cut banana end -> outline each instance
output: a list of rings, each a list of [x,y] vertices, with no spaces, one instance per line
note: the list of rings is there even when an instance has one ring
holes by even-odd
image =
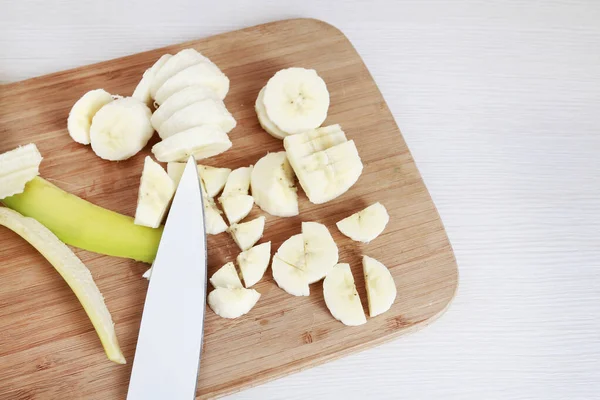
[[[294,173],[287,159],[285,152],[268,153],[258,161],[252,170],[251,179],[252,195],[257,205],[263,210],[274,216],[287,217],[298,215],[299,212],[298,207],[297,190],[294,184]]]
[[[239,254],[237,258],[237,262],[240,268],[241,274],[245,284],[245,288],[249,288],[261,280],[268,266],[271,258],[271,242],[267,242],[255,246]]]
[[[328,91],[325,82],[318,75],[315,70],[300,68],[287,68],[279,71],[267,82],[262,100],[268,119],[281,131],[289,136],[319,127],[326,118],[330,100]]]
[[[325,278],[323,284],[324,299],[327,306],[333,317],[348,326],[356,326],[366,323],[366,319],[360,299],[355,286],[354,279],[349,264],[342,263],[336,265],[332,270]]]
[[[369,243],[381,234],[389,221],[389,216],[386,209],[381,203],[377,202],[354,214],[336,223],[339,230],[345,235],[353,240],[365,243]]]
[[[160,165],[147,156],[145,159],[144,168],[141,177],[134,223],[138,225],[147,226],[153,228],[157,228],[162,222],[175,192],[175,185],[173,181]]]
[[[189,86],[173,94],[168,100],[161,104],[151,117],[151,122],[156,131],[159,132],[163,123],[176,112],[192,104],[206,99],[219,100],[219,99],[213,91],[203,86],[193,85],[195,86]]]
[[[150,93],[150,88],[153,80],[157,73],[160,69],[172,56],[171,54],[164,54],[148,69],[144,72],[142,78],[136,87],[131,97],[136,98],[150,107],[152,104],[152,97]]]
[[[139,100],[130,97],[128,98],[120,98],[105,105],[94,115],[90,129],[90,138],[93,151],[100,157],[107,160],[115,161],[128,159],[139,152],[148,142],[154,131],[150,122],[151,112],[149,108]]]
[[[242,251],[250,249],[262,237],[264,230],[266,217],[262,216],[250,221],[231,225],[228,230],[236,243]]]
[[[219,200],[230,224],[236,223],[246,217],[250,212],[254,203],[254,198],[248,194],[250,183],[250,178],[253,168],[252,166],[235,169],[229,175],[222,194]]]
[[[158,104],[163,104],[172,96],[177,92],[187,87],[195,85],[203,86],[213,91],[220,100],[224,99],[228,92],[229,88],[229,80],[213,62],[200,62],[184,69],[172,76],[160,86],[155,95],[155,99]]]
[[[377,260],[367,256],[363,256],[363,269],[367,292],[370,317],[374,317],[387,311],[391,307],[395,300],[397,293],[395,282],[388,268]]]
[[[302,234],[304,245],[305,264],[306,278],[309,283],[314,283],[324,278],[338,262],[338,249],[333,239],[326,226],[322,224],[314,222],[302,222]]]
[[[158,161],[164,162],[185,161],[192,155],[198,160],[211,157],[222,153],[229,149],[232,145],[226,133],[217,127],[207,125],[192,128],[174,135],[154,145],[152,151]]]
[[[13,195],[21,193],[25,190],[25,185],[35,177],[39,175],[39,166],[42,160],[42,157],[35,144],[32,143],[27,145],[19,147],[10,151],[0,154],[0,200]]]
[[[292,295],[297,296],[309,296],[309,281],[307,276],[305,258],[303,234],[297,234],[284,241],[274,256],[272,262],[272,266],[273,278],[280,288]]]
[[[126,361],[119,346],[111,315],[105,303],[102,295],[95,283],[89,270],[74,253],[49,230],[35,219],[26,217],[8,208],[0,208],[0,224],[15,232],[39,251],[52,265],[63,278],[77,297],[91,321],[100,339],[109,360],[123,365]]]
[[[198,165],[197,168],[200,176],[205,186],[206,192],[209,197],[215,197],[224,187],[228,177],[232,170],[228,168],[221,168],[202,165]],[[167,171],[172,180],[178,185],[184,170],[186,163],[170,162],[167,166]]]
[[[152,98],[156,98],[156,94],[159,88],[170,78],[179,72],[195,64],[202,62],[210,62],[207,58],[195,50],[193,49],[184,49],[168,59],[157,72],[152,80],[150,87],[150,94]]]
[[[249,312],[256,304],[260,297],[260,293],[253,289],[237,288],[217,288],[208,294],[208,305],[215,313],[221,317],[230,319],[237,318]]]
[[[211,283],[215,289],[220,288],[243,288],[243,286],[233,262],[228,262],[215,272],[210,279]]]
[[[166,139],[178,133],[197,126],[205,125],[209,125],[217,127],[227,133],[236,126],[236,122],[232,115],[228,112],[221,100],[208,99],[204,99],[186,106],[172,114],[160,127],[158,131],[159,135],[162,139]]]
[[[67,121],[67,127],[69,134],[74,141],[86,145],[90,144],[90,129],[93,117],[103,106],[113,101],[113,98],[111,94],[102,89],[97,89],[85,93],[73,106],[69,113]]]
[[[265,87],[263,87],[260,92],[255,103],[255,110],[260,124],[263,129],[272,136],[278,139],[282,139],[288,135],[277,127],[269,118],[266,113],[266,110],[264,104],[264,97]]]

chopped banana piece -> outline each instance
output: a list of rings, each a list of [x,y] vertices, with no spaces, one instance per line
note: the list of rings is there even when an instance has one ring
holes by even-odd
[[[366,323],[366,319],[360,298],[357,292],[352,273],[349,264],[341,263],[343,264],[337,264],[325,278],[323,284],[323,290],[325,302],[333,317],[348,326],[356,326]]]
[[[287,159],[285,151],[284,152],[269,153],[263,157],[257,162],[252,171],[251,178],[252,195],[257,205],[263,210],[274,216],[288,217],[298,215],[299,212],[298,207],[297,190],[294,184],[294,173]]]
[[[215,289],[220,288],[243,288],[242,284],[237,271],[233,262],[228,262],[215,272],[210,279],[211,283]]]
[[[237,260],[246,288],[250,287],[257,283],[262,277],[268,267],[271,256],[271,242],[267,242],[255,246],[239,254]]]
[[[365,243],[369,243],[381,234],[389,221],[389,216],[386,209],[381,203],[377,202],[354,214],[336,223],[339,230],[345,235],[353,240]]]
[[[208,305],[215,313],[221,317],[230,319],[237,318],[249,312],[254,306],[260,298],[260,293],[253,289],[239,288],[218,288],[209,293],[208,298]]]
[[[156,228],[162,223],[175,192],[175,184],[164,169],[157,163],[148,156],[145,159],[144,168],[141,177],[134,223],[139,225]]]
[[[250,249],[262,237],[265,225],[266,217],[262,216],[249,221],[237,224],[232,224],[228,229],[237,245],[239,246],[242,251]]]
[[[387,311],[391,307],[395,300],[397,293],[396,285],[392,276],[387,267],[378,261],[368,256],[363,256],[363,271],[367,292],[370,317],[374,317]]]

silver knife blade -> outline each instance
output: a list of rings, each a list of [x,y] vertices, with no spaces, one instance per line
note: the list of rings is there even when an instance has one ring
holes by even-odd
[[[207,280],[206,257],[206,237],[204,225],[204,210],[200,184],[195,159],[189,157],[171,207],[153,266],[145,303],[127,396],[127,400],[172,399],[194,399],[202,345]]]

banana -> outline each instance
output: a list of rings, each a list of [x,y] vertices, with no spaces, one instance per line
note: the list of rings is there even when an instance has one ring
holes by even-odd
[[[17,148],[7,152],[0,154],[0,200],[16,194],[23,193],[26,183],[30,181],[35,177],[39,175],[39,166],[42,160],[42,157],[35,144],[31,143]]]
[[[158,89],[170,78],[179,72],[195,64],[203,62],[210,62],[210,60],[198,52],[194,49],[184,49],[168,59],[156,73],[150,86],[150,96],[155,99]]]
[[[267,243],[262,243],[242,252],[238,255],[236,260],[240,268],[241,273],[246,289],[257,283],[263,276],[269,264],[271,257],[271,242],[265,242]]]
[[[345,136],[339,127],[335,125],[323,128],[293,136],[289,136],[284,139],[284,147],[290,163],[302,187],[310,201],[315,204],[320,204],[331,200],[346,192],[358,179],[362,172],[363,165],[353,140],[344,141]]]
[[[211,62],[200,62],[182,70],[165,81],[156,92],[155,96],[155,100],[158,104],[162,104],[170,98],[173,94],[186,87],[194,85],[201,85],[213,91],[220,100],[224,99],[229,89],[229,80],[220,70],[216,65]]]
[[[199,175],[205,186],[206,192],[209,197],[214,197],[222,190],[231,171],[229,168],[221,168],[202,165],[198,165],[197,168]],[[167,171],[172,180],[178,185],[185,167],[185,163],[175,162],[169,162],[167,165]]]
[[[206,125],[216,126],[226,133],[230,131],[236,126],[236,122],[232,115],[227,110],[221,100],[208,99],[204,99],[189,105],[177,111],[166,120],[160,127],[158,131],[159,135],[162,139],[166,139],[178,133],[197,126]]]
[[[250,249],[262,237],[266,218],[262,216],[243,223],[235,224],[235,223],[230,226],[228,230],[236,243],[242,251]]]
[[[151,112],[149,108],[139,100],[130,97],[128,98],[120,98],[105,105],[94,115],[90,129],[90,140],[93,151],[103,159],[115,161],[128,159],[139,152],[148,142],[154,131],[150,122]]]
[[[354,214],[336,223],[339,230],[345,235],[355,241],[367,243],[373,240],[381,234],[389,221],[389,216],[386,209],[381,203],[377,202]]]
[[[294,185],[294,173],[287,159],[285,152],[268,153],[258,161],[252,171],[251,180],[252,195],[257,205],[263,210],[274,216],[288,217],[298,215],[299,212],[298,207],[297,190]]]
[[[263,87],[260,91],[255,104],[255,110],[260,124],[263,129],[268,133],[274,137],[278,139],[282,139],[288,135],[280,129],[268,118],[264,104],[263,100],[266,87]]]
[[[223,218],[220,211],[217,207],[212,197],[209,197],[206,191],[204,184],[201,179],[201,187],[203,199],[204,209],[205,227],[207,234],[215,235],[226,231],[228,227]]]
[[[396,286],[393,278],[388,268],[377,260],[364,255],[362,260],[364,277],[366,285],[370,317],[374,317],[387,311],[394,302],[397,294]]]
[[[90,144],[90,129],[93,117],[103,106],[113,101],[113,96],[109,93],[102,89],[97,89],[85,93],[73,106],[69,113],[67,121],[67,129],[69,134],[74,141],[86,145]]]
[[[250,212],[254,203],[253,197],[248,194],[250,183],[250,178],[253,168],[252,166],[235,169],[229,175],[221,196],[219,200],[230,224],[235,224],[247,216]]]
[[[304,242],[302,234],[297,234],[284,241],[276,253],[273,257],[271,266],[274,280],[281,289],[294,296],[309,296],[309,285],[305,270],[305,265]]]
[[[304,243],[305,265],[306,278],[309,284],[316,282],[324,278],[338,262],[338,249],[330,233],[325,225],[315,222],[302,222],[302,235]]]
[[[160,105],[153,114],[151,118],[151,122],[155,130],[159,132],[162,125],[166,120],[176,112],[191,104],[207,99],[219,100],[215,93],[211,90],[203,86],[193,85],[194,86],[189,86],[175,93],[166,101]]]
[[[173,181],[160,165],[147,156],[145,159],[138,195],[138,199],[134,223],[138,225],[147,226],[153,228],[157,228],[162,222],[175,192],[175,185]]]
[[[357,292],[352,273],[349,264],[343,263],[336,265],[328,275],[324,278],[323,287],[324,299],[327,307],[334,318],[346,325],[351,326],[361,325],[366,323],[366,319],[360,298]]]
[[[249,312],[254,306],[260,298],[260,293],[253,289],[237,288],[217,288],[208,294],[208,305],[215,313],[221,317],[230,319],[237,318]]]
[[[164,54],[149,68],[144,72],[142,78],[136,87],[131,97],[136,98],[150,107],[152,104],[152,98],[150,92],[150,88],[153,80],[157,73],[160,69],[172,56],[171,54]]]
[[[232,144],[225,132],[215,126],[206,125],[195,127],[176,134],[156,144],[152,148],[152,152],[158,161],[165,162],[184,161],[192,155],[198,160],[211,157],[222,153],[230,148]]]
[[[215,289],[220,288],[243,288],[243,286],[233,262],[228,262],[215,272],[210,279],[211,283]]]

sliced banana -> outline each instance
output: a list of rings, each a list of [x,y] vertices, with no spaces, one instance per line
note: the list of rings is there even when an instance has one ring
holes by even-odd
[[[285,151],[284,152],[270,153],[261,158],[255,165],[251,175],[252,196],[259,207],[270,214],[275,216],[288,217],[298,215],[298,207],[297,190],[294,184],[294,173],[287,159]]]
[[[168,100],[172,95],[186,87],[194,85],[201,85],[215,92],[219,99],[224,99],[229,89],[229,80],[220,70],[216,65],[211,62],[200,62],[184,69],[172,76],[162,84],[155,94],[155,100],[158,104],[162,104]]]
[[[267,82],[262,100],[266,112],[266,116],[278,129],[289,136],[319,127],[326,119],[329,106],[329,94],[325,82],[318,75],[315,70],[300,68],[287,68],[279,71]]]
[[[324,278],[323,287],[324,299],[327,306],[333,317],[348,326],[356,326],[366,323],[366,319],[360,298],[357,292],[352,273],[349,264],[342,263],[336,265],[328,275]]]
[[[333,126],[329,132],[322,136],[313,137],[321,133],[312,131],[299,134],[298,138],[289,136],[284,139],[284,147],[290,163],[301,185],[311,202],[319,204],[329,201],[346,192],[358,179],[362,172],[363,165],[353,140],[338,143],[346,136],[340,134]],[[312,149],[316,149],[311,154]]]
[[[152,104],[152,97],[150,93],[150,88],[153,80],[157,73],[160,69],[172,55],[170,54],[164,54],[148,69],[144,72],[142,78],[136,87],[131,97],[135,98],[139,100],[149,106],[153,105]]]
[[[184,161],[192,155],[198,160],[211,157],[222,153],[229,149],[232,145],[226,133],[217,127],[208,125],[205,125],[192,128],[174,135],[154,145],[152,151],[158,161],[165,162]]]
[[[309,296],[309,282],[307,278],[303,234],[297,234],[284,241],[274,256],[272,262],[272,268],[273,278],[280,288],[292,295],[297,296]]]
[[[229,168],[221,168],[202,165],[198,165],[197,167],[199,175],[203,182],[208,196],[213,197],[217,195],[222,190],[231,171]],[[167,165],[167,171],[172,180],[178,185],[184,170],[186,164],[181,162],[169,162]]]
[[[250,178],[253,168],[252,166],[235,169],[229,175],[221,196],[219,200],[230,224],[236,223],[246,217],[250,212],[254,203],[253,197],[248,194],[250,183]]]
[[[253,289],[237,288],[218,288],[209,293],[208,298],[208,305],[220,317],[233,319],[248,313],[254,306],[260,298],[260,293]]]
[[[263,87],[260,92],[255,103],[255,110],[257,114],[258,119],[261,126],[265,131],[274,137],[278,139],[282,139],[288,135],[280,129],[268,118],[264,104],[264,94],[266,87]]]
[[[215,272],[210,279],[210,281],[214,288],[243,288],[243,286],[233,262],[228,262]]]
[[[236,126],[236,122],[232,115],[226,109],[222,101],[211,99],[204,99],[189,105],[177,111],[172,115],[163,123],[162,123],[158,132],[161,139],[166,139],[178,133],[197,126],[206,125],[216,126],[226,133],[230,131]]]
[[[113,101],[113,96],[109,93],[102,89],[97,89],[85,93],[73,106],[69,113],[67,121],[67,129],[72,139],[76,142],[86,145],[90,144],[90,129],[93,117],[103,106]]]
[[[173,94],[168,100],[161,104],[151,117],[151,122],[156,131],[159,132],[163,123],[176,112],[190,105],[199,101],[208,99],[219,100],[215,93],[211,90],[203,86],[193,85],[194,86],[189,86]]]
[[[236,243],[242,251],[250,249],[262,237],[264,230],[266,217],[262,216],[250,221],[231,225],[228,230]]]
[[[158,71],[154,77],[150,86],[150,96],[155,99],[158,89],[170,78],[179,72],[195,64],[203,62],[210,62],[210,60],[198,52],[194,49],[184,49],[168,59]]]
[[[302,222],[302,235],[304,244],[305,264],[306,278],[309,284],[316,282],[324,278],[338,262],[338,249],[330,233],[325,225],[315,222]]]
[[[365,243],[369,243],[381,234],[389,221],[389,216],[386,209],[381,203],[377,202],[354,214],[336,223],[339,230],[345,235],[353,240]]]
[[[160,165],[147,156],[145,159],[143,171],[141,177],[134,223],[140,225],[157,228],[162,222],[175,192],[175,185],[173,181]]]
[[[367,256],[363,256],[362,262],[363,266],[364,277],[366,285],[370,317],[374,317],[387,311],[393,304],[397,295],[397,289],[393,278],[388,268],[377,260]]]
[[[105,105],[94,115],[90,129],[90,136],[91,146],[96,155],[107,160],[115,161],[128,159],[139,152],[148,142],[154,131],[150,122],[151,112],[149,108],[139,100],[130,97],[128,98],[120,98]]]
[[[201,187],[203,199],[204,209],[205,227],[207,234],[215,235],[226,231],[228,227],[223,218],[220,211],[217,207],[212,197],[209,197],[204,186],[204,184],[201,179]]]
[[[35,144],[31,143],[17,148],[7,152],[0,154],[0,201],[6,197],[21,193],[25,190],[26,183],[39,175],[39,166],[42,160],[42,157]]]
[[[262,243],[240,253],[237,257],[237,261],[246,289],[252,286],[261,280],[268,266],[271,258],[271,242],[265,242],[267,243]]]

